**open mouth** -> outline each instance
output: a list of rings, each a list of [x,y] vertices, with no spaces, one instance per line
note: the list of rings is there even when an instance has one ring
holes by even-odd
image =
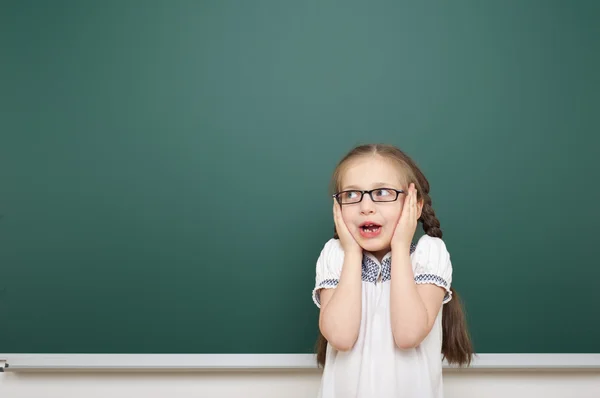
[[[359,229],[362,236],[367,237],[373,237],[379,234],[381,230],[381,225],[375,223],[369,222],[360,225]]]

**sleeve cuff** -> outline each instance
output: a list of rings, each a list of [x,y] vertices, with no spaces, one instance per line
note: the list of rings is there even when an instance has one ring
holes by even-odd
[[[443,301],[444,305],[452,299],[452,294],[449,283],[445,279],[440,276],[433,274],[429,273],[425,274],[416,275],[414,278],[416,284],[433,284],[437,286],[441,287],[445,289],[445,295]]]
[[[325,288],[335,288],[337,285],[339,281],[338,279],[325,279],[316,286],[313,290],[312,295],[313,301],[319,309],[321,305],[320,300],[320,289]]]

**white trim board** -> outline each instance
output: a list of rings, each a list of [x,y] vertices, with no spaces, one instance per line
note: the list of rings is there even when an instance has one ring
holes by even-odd
[[[41,371],[45,370],[64,371],[91,370],[153,370],[274,370],[297,369],[318,369],[314,354],[4,354],[0,353],[0,368],[7,365],[4,371]],[[470,367],[476,369],[600,369],[600,353],[598,354],[477,354]],[[456,368],[445,363],[443,368]]]

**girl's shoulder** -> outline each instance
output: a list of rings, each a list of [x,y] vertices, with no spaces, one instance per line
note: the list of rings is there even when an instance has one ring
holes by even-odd
[[[325,259],[329,259],[334,258],[338,261],[340,256],[343,259],[344,252],[339,239],[331,238],[324,244],[321,250],[320,254],[320,258]]]
[[[429,252],[434,251],[442,253],[449,253],[446,245],[445,241],[440,238],[427,235],[422,235],[419,239],[416,244],[415,253],[419,253],[421,254]]]
[[[341,273],[344,256],[344,252],[338,239],[331,238],[323,246],[316,262],[316,266],[315,285],[312,292],[312,297],[315,304],[320,308],[320,290],[323,288],[334,288],[337,286]]]
[[[441,238],[424,235],[418,241],[412,259],[415,282],[420,284],[431,283],[443,287],[446,291],[446,295],[444,299],[444,303],[448,302],[451,298],[452,293],[450,289],[452,282],[453,266],[445,243]]]

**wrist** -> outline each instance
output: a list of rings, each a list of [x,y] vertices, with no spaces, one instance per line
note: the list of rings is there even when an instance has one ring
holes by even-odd
[[[398,243],[394,243],[391,245],[391,249],[392,253],[400,254],[405,253],[409,255],[410,255],[410,251],[411,243],[413,242],[396,242]]]
[[[362,263],[363,252],[362,247],[360,250],[352,251],[348,251],[344,253],[346,259],[352,262],[357,262]]]

